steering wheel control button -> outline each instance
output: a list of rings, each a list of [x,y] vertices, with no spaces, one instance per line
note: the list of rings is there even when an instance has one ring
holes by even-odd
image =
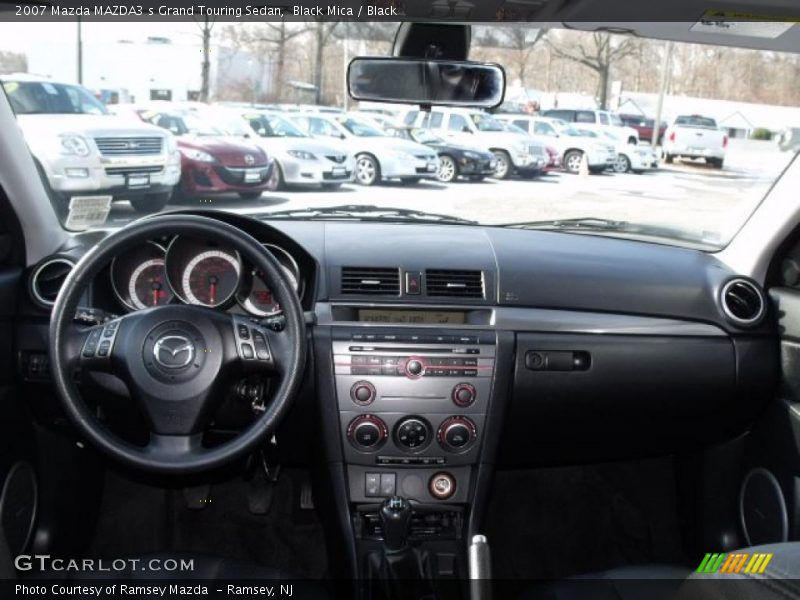
[[[253,342],[255,349],[256,356],[258,360],[270,360],[270,352],[265,338],[263,334],[257,330],[253,330],[252,335]]]
[[[88,335],[85,342],[82,355],[87,358],[91,358],[95,356],[98,344],[102,334],[102,328],[94,328]]]
[[[239,323],[237,327],[238,332],[241,339],[246,340],[250,338],[250,335],[248,327],[244,324]]]
[[[362,406],[366,406],[372,403],[376,397],[376,389],[369,381],[358,381],[351,387],[350,394],[352,401],[356,404]]]
[[[452,389],[451,398],[454,404],[463,408],[468,407],[474,403],[477,397],[477,393],[475,387],[468,383],[459,383]]]
[[[444,420],[438,429],[437,436],[438,440],[443,449],[453,452],[462,452],[467,450],[474,442],[477,436],[477,432],[476,427],[472,421],[466,417],[460,416],[454,416]]]
[[[97,357],[107,357],[109,353],[110,349],[110,341],[106,340],[99,345],[97,352]]]
[[[246,359],[251,361],[255,356],[252,344],[244,343],[241,346],[241,350],[242,356]]]
[[[388,436],[388,429],[384,421],[375,415],[360,415],[351,421],[347,430],[347,436],[351,443],[358,449],[365,451],[373,450],[381,446]]]
[[[448,499],[454,495],[456,490],[456,482],[453,476],[446,472],[440,472],[435,474],[430,478],[428,488],[431,495],[438,500],[444,500]]]
[[[410,451],[416,451],[426,447],[430,440],[431,435],[428,423],[421,418],[417,417],[409,417],[402,420],[397,426],[395,432],[395,439],[398,445]]]

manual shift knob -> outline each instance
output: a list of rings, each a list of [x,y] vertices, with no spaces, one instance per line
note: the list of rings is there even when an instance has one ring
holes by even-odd
[[[398,496],[394,496],[384,501],[381,506],[379,513],[381,521],[385,547],[387,552],[393,552],[403,550],[407,544],[410,521],[412,512],[410,503],[404,498]]]

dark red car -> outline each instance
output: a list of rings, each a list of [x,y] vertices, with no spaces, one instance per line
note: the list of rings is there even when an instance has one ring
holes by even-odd
[[[637,130],[641,141],[652,141],[655,124],[655,120],[638,115],[630,114],[620,114],[619,116],[624,124]],[[657,141],[660,145],[668,123],[662,121],[659,129]]]
[[[263,191],[267,190],[274,163],[262,148],[246,139],[230,135],[194,111],[138,110],[138,114],[143,120],[175,133],[181,157],[181,178],[174,195],[185,197],[194,197],[212,194],[237,193],[242,199],[254,199],[260,197]]]

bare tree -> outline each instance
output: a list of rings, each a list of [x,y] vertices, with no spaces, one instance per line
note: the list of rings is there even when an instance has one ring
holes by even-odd
[[[210,94],[210,56],[212,32],[215,22],[206,15],[202,21],[194,19],[200,30],[200,36],[202,40],[202,54],[203,56],[201,66],[201,87],[199,101],[208,103]]]
[[[526,78],[531,62],[531,57],[537,45],[544,37],[547,29],[532,29],[528,27],[513,26],[491,27],[486,29],[479,40],[480,45],[493,46],[512,50],[513,72],[522,87],[526,87]]]
[[[313,26],[315,41],[315,52],[313,78],[313,83],[315,87],[315,104],[321,104],[323,95],[323,78],[325,49],[333,39],[333,35],[340,23],[336,21],[332,22],[317,20]]]
[[[580,64],[594,71],[598,77],[598,94],[600,106],[605,109],[607,107],[610,79],[612,66],[619,61],[635,53],[637,48],[634,42],[634,38],[617,36],[604,32],[594,32],[589,35],[582,34],[574,48],[570,48],[553,40],[548,37],[548,44],[556,55],[567,60]]]

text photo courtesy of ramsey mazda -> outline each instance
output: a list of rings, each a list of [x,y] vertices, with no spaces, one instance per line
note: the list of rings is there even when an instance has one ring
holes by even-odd
[[[2,0],[0,12],[0,599],[285,598],[379,600],[800,600],[800,6],[781,0],[634,3],[623,0],[341,0],[337,3],[97,4],[92,0],[13,4]]]

